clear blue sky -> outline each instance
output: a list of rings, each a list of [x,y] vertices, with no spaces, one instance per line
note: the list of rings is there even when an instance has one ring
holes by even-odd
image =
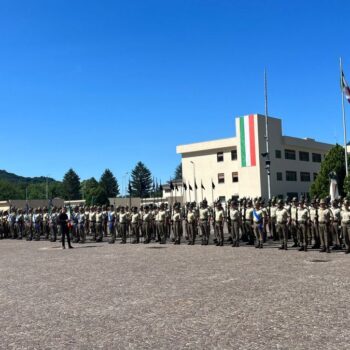
[[[25,176],[48,175],[60,180],[69,167],[73,167],[82,179],[94,176],[98,179],[105,168],[110,168],[121,182],[123,174],[131,170],[137,161],[142,160],[159,179],[168,180],[180,160],[174,149],[179,144],[234,136],[234,116],[264,111],[263,86],[263,69],[267,66],[269,79],[269,115],[283,118],[284,134],[303,137],[312,137],[327,142],[342,142],[341,110],[339,84],[339,56],[343,56],[345,73],[350,81],[350,50],[349,41],[350,1],[252,0],[175,0],[95,1],[37,0],[28,1],[4,0],[0,2],[0,104],[1,168]]]

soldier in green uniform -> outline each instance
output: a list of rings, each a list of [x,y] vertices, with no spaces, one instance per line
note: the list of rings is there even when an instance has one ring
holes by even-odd
[[[238,209],[238,204],[236,200],[232,200],[230,204],[230,210],[229,208],[228,218],[232,243],[232,247],[239,247],[239,239],[240,241],[239,233],[239,229],[241,224],[240,219],[240,213]]]
[[[189,243],[188,241],[188,245],[193,245],[195,244],[196,234],[197,219],[195,213],[193,209],[193,205],[191,204],[188,209],[188,211],[186,219],[186,225]]]
[[[132,211],[131,218],[131,227],[132,235],[133,239],[132,244],[138,244],[139,242],[139,236],[140,218],[140,214],[137,207],[134,207]]]
[[[308,234],[309,212],[305,205],[304,201],[300,201],[299,206],[297,209],[297,227],[299,231],[299,238],[300,246],[299,251],[307,251],[307,246],[309,241]]]
[[[208,245],[209,243],[210,229],[210,224],[209,220],[210,218],[210,214],[208,209],[208,205],[206,200],[203,200],[200,207],[199,214],[199,224],[202,236],[202,240],[201,245]]]
[[[343,207],[340,214],[342,232],[346,247],[345,254],[349,254],[350,252],[350,202],[348,199],[344,199]]]
[[[321,248],[320,252],[325,252],[330,253],[330,227],[333,217],[332,211],[328,208],[326,206],[326,201],[322,198],[320,202],[320,207],[318,211],[319,223],[319,229],[321,244],[322,248]]]
[[[223,232],[224,226],[224,221],[225,217],[223,208],[221,203],[219,201],[216,206],[215,217],[215,225],[216,239],[217,241],[216,246],[223,246],[224,244],[224,230]]]
[[[290,219],[290,215],[288,211],[284,206],[283,200],[279,199],[277,203],[276,214],[276,233],[280,240],[281,245],[280,245],[279,249],[282,250],[287,250],[288,248],[288,230],[287,226]]]

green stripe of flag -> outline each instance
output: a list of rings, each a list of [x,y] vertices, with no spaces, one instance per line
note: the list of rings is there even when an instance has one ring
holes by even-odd
[[[241,159],[242,167],[245,167],[246,165],[246,157],[245,140],[245,136],[244,121],[244,117],[241,117],[240,120],[240,135],[241,153]]]

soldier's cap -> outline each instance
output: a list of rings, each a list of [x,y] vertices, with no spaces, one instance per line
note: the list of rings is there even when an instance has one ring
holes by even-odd
[[[146,210],[149,210],[150,207],[147,205],[143,208]]]
[[[292,202],[297,202],[297,198],[295,197],[293,197],[292,200]]]
[[[277,204],[284,204],[284,203],[283,199],[278,199]]]
[[[321,199],[319,203],[322,204],[326,204],[326,200],[325,199]]]

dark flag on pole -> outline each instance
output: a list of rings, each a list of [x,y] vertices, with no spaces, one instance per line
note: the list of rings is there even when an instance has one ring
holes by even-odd
[[[175,190],[178,191],[178,187],[176,183],[175,186]]]
[[[205,186],[204,188],[202,181],[201,183],[201,189],[205,190]]]
[[[172,192],[174,190],[174,186],[172,181],[170,181],[170,188]]]
[[[345,72],[341,71],[341,88],[348,102],[350,103],[350,89],[345,79],[344,73]]]
[[[193,190],[190,184],[189,185],[189,190],[192,191]]]
[[[196,180],[194,184],[196,191],[198,188],[196,182]]]
[[[187,187],[186,183],[183,183],[183,187],[185,191],[187,191]]]
[[[161,183],[159,186],[159,191],[163,192],[163,187]]]
[[[213,181],[212,182],[212,189],[214,190],[215,189],[215,185]]]

